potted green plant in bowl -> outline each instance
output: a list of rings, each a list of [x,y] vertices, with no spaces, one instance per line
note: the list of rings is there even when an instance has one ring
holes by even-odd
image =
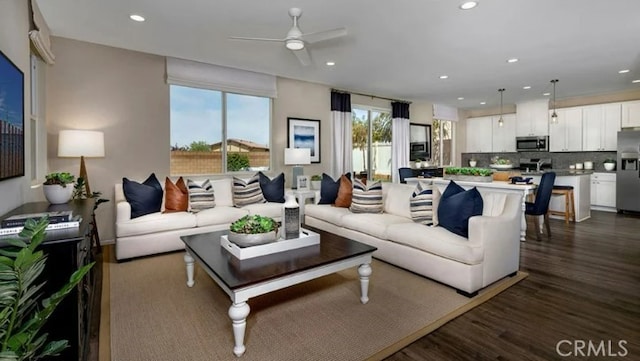
[[[489,169],[482,168],[468,167],[445,167],[444,170],[444,174],[443,178],[445,179],[461,181],[488,182],[492,182],[493,178],[493,170]]]
[[[46,175],[43,185],[43,191],[46,199],[52,204],[62,204],[66,203],[71,199],[74,189],[73,184],[75,180],[75,176],[67,172],[54,172]]]
[[[604,168],[608,171],[612,171],[615,169],[616,165],[616,160],[614,159],[607,159],[603,161]]]
[[[228,238],[230,242],[234,243],[240,247],[247,247],[274,242],[277,237],[278,226],[276,221],[272,218],[258,215],[247,215],[231,223]]]
[[[313,189],[316,190],[320,190],[321,186],[321,182],[322,178],[320,175],[313,175],[311,178],[311,184]]]

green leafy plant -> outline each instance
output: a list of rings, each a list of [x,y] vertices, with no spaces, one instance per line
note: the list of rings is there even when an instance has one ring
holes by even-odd
[[[207,152],[211,151],[211,146],[205,141],[193,141],[189,146],[189,151],[192,152]]]
[[[468,167],[445,167],[445,173],[451,175],[458,175],[481,176],[490,176],[493,174],[493,170],[489,169],[482,168]]]
[[[67,184],[72,184],[75,180],[75,176],[67,172],[58,172],[54,173],[46,174],[44,185],[53,185],[57,184],[63,186],[61,187],[66,187]]]
[[[247,215],[233,222],[230,226],[230,230],[236,233],[250,234],[267,233],[273,231],[277,231],[278,226],[276,221],[270,217],[266,217],[258,215]]]
[[[227,171],[240,171],[245,169],[250,166],[249,158],[246,154],[236,153],[229,153],[227,156]]]
[[[321,181],[322,179],[323,178],[319,175],[312,175],[311,177],[311,181]]]
[[[66,295],[71,292],[89,271],[94,263],[87,264],[72,274],[68,282],[59,290],[38,304],[38,300],[42,297],[41,289],[44,285],[39,278],[45,267],[46,257],[42,250],[36,250],[45,238],[45,230],[49,222],[47,218],[43,218],[37,221],[28,220],[18,238],[7,240],[12,248],[0,249],[0,361],[9,361],[38,360],[42,358],[57,355],[69,345],[67,340],[47,341],[48,334],[41,332],[42,327]]]
[[[615,165],[616,161],[615,159],[606,159],[602,162],[605,163],[614,163]]]

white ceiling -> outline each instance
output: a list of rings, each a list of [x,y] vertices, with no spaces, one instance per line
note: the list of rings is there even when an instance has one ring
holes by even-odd
[[[498,88],[505,88],[504,104],[543,98],[542,93],[552,89],[550,79],[558,79],[556,99],[634,89],[640,89],[640,83],[633,84],[631,80],[640,79],[640,0],[480,0],[479,7],[464,12],[457,7],[463,0],[65,0],[46,1],[39,0],[38,4],[54,35],[150,53],[171,56],[325,84],[340,89],[412,101],[423,100],[470,109],[482,108],[481,101],[487,101],[486,108],[499,104]],[[348,36],[310,45],[312,64],[305,67],[280,43],[228,40],[229,36],[283,38],[291,26],[288,9],[295,6],[304,10],[299,25],[304,33],[346,27]],[[144,23],[132,22],[128,16],[134,13],[147,17]],[[509,64],[505,60],[517,57],[520,62]],[[329,60],[337,62],[333,68],[324,64]],[[621,69],[630,69],[628,74],[618,74]],[[438,78],[443,74],[450,76],[445,81]]]

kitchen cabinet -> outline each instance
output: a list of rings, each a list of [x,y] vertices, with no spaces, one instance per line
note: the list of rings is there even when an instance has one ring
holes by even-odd
[[[558,116],[557,123],[549,123],[549,132],[550,152],[563,152],[582,151],[582,107],[573,107],[569,108],[555,109]],[[553,111],[549,111],[549,120],[550,118]]]
[[[592,209],[595,209],[609,211],[616,211],[616,173],[593,173],[591,176],[591,203]]]
[[[640,100],[636,101],[624,102],[620,105],[622,106],[621,127],[623,128],[632,127],[640,127]]]
[[[621,103],[611,103],[609,104],[599,104],[582,107],[582,134],[583,136],[582,151],[617,151],[617,133],[621,128]]]
[[[492,138],[492,152],[516,152],[516,144],[515,140],[516,136],[516,114],[503,114],[503,125],[502,127],[498,125],[499,116],[492,116],[492,123],[493,131]]]
[[[516,106],[517,111],[516,136],[544,136],[549,135],[549,117],[548,113],[549,107],[549,103],[547,99],[540,100],[518,103]]]
[[[574,194],[575,216],[576,222],[580,222],[590,218],[591,205],[590,203],[591,189],[590,174],[572,174],[568,175],[557,175],[553,185],[574,186]],[[563,196],[557,195],[552,195],[549,205],[549,209],[565,213],[565,200]],[[533,183],[540,184],[541,176],[539,175],[530,175],[533,179]],[[564,216],[551,215],[548,217],[555,219],[560,219],[564,221]]]
[[[492,125],[493,117],[489,116],[484,117],[468,118],[466,122],[466,152],[471,153],[475,153],[492,152],[492,132],[493,130]]]

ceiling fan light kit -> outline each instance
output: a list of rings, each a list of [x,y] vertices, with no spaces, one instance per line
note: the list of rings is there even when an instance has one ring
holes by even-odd
[[[300,50],[304,48],[304,42],[300,40],[294,39],[288,39],[290,40],[286,40],[285,45],[288,49],[296,51],[296,50]]]

